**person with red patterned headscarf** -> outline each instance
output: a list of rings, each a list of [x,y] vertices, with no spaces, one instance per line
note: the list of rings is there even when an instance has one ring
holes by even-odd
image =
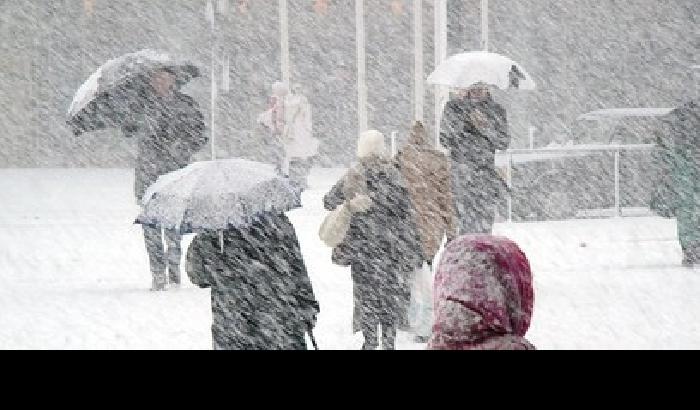
[[[525,255],[515,243],[505,238],[488,235],[467,235],[458,238],[448,244],[442,256],[437,272],[434,285],[434,304],[435,320],[428,348],[432,350],[535,350],[534,346],[524,337],[529,328],[533,311],[534,295],[530,265]]]

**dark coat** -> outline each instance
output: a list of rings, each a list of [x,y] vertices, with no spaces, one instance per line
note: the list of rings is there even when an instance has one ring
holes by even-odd
[[[460,234],[471,233],[490,233],[494,219],[494,205],[507,194],[507,186],[497,173],[495,166],[495,151],[508,148],[510,141],[506,112],[503,107],[489,97],[481,101],[474,101],[467,99],[457,99],[449,101],[444,110],[440,133],[440,144],[450,150],[453,198]]]
[[[205,125],[203,116],[196,101],[191,97],[176,91],[171,98],[166,100],[158,97],[144,99],[138,109],[138,114],[133,116],[137,121],[127,123],[122,127],[125,133],[129,134],[140,133],[135,169],[135,196],[140,200],[146,190],[159,176],[187,166],[191,161],[192,156],[204,146],[208,139],[204,133]]]
[[[192,282],[202,287],[211,286],[212,324],[212,336],[215,349],[256,350],[276,350],[305,349],[304,333],[314,325],[319,309],[302,256],[294,228],[285,215],[276,216],[268,215],[247,228],[226,230],[223,234],[224,252],[220,248],[219,234],[215,232],[198,235],[191,244],[187,257],[187,272]]]
[[[700,193],[700,138],[697,133],[700,128],[700,106],[697,102],[691,101],[672,111],[666,119],[660,140],[662,149],[659,155],[663,160],[659,166],[662,170],[663,179],[658,185],[663,193],[657,196],[658,203],[654,204],[656,209],[665,210],[664,216],[675,216],[677,219],[679,238],[683,248],[696,247],[700,246]]]
[[[353,331],[359,331],[362,323],[370,324],[381,323],[405,326],[410,295],[408,277],[422,262],[422,248],[412,215],[409,193],[399,171],[393,162],[375,157],[364,160],[334,187],[324,198],[325,209],[333,209],[346,200],[344,185],[351,175],[364,175],[367,195],[372,199],[372,206],[365,212],[355,213],[351,220],[349,229],[344,241],[333,250],[333,261],[337,264],[351,267],[354,296],[354,304]]]
[[[446,104],[443,114],[440,131],[440,144],[449,150],[452,162],[459,164],[488,165],[493,166],[495,158],[495,151],[506,149],[510,142],[506,110],[490,97],[482,101],[474,101],[467,99],[453,99]]]

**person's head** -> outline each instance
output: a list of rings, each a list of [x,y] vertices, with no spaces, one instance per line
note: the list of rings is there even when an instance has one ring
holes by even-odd
[[[296,95],[304,94],[303,93],[303,89],[302,85],[298,83],[294,83],[292,87],[292,92]]]
[[[421,145],[419,146],[427,145],[431,145],[431,141],[428,137],[423,124],[421,121],[416,121],[411,128],[410,133],[409,140],[409,144],[414,145]]]
[[[273,96],[279,97],[283,97],[287,95],[289,91],[288,87],[285,83],[278,81],[272,84],[272,92]]]
[[[526,256],[515,243],[505,238],[488,235],[467,235],[455,239],[447,245],[438,267],[435,282],[435,320],[430,345],[432,349],[463,349],[493,346],[495,341],[506,339],[524,347],[530,345],[523,337],[529,328],[533,311],[534,295],[531,270]]]
[[[160,69],[153,73],[150,79],[150,86],[154,89],[156,94],[161,97],[166,97],[172,94],[176,87],[176,74],[172,70],[166,69]]]
[[[376,130],[369,130],[360,134],[358,141],[357,152],[358,159],[364,159],[374,157],[386,157],[386,149],[384,135],[380,132]]]
[[[466,96],[471,100],[477,101],[481,101],[486,99],[490,97],[490,91],[488,85],[480,82],[473,85],[466,90]]]

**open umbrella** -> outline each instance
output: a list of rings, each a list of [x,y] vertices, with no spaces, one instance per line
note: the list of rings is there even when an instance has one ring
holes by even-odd
[[[455,88],[467,88],[478,83],[484,83],[496,86],[501,89],[517,88],[527,90],[535,89],[535,84],[531,77],[521,65],[509,58],[500,54],[484,51],[474,51],[456,54],[448,58],[435,69],[427,78],[428,84],[447,86]]]
[[[119,127],[128,119],[135,114],[135,109],[144,97],[144,90],[149,74],[159,69],[167,69],[176,76],[177,86],[182,86],[192,79],[200,76],[200,71],[196,66],[188,62],[176,60],[167,53],[147,49],[132,53],[126,54],[108,61],[98,68],[81,86],[76,93],[68,111],[68,123],[75,135],[90,131],[113,127]]]
[[[157,181],[147,189],[142,200],[142,211],[136,220],[137,223],[177,230],[181,233],[187,233],[245,227],[255,222],[257,218],[266,213],[282,213],[301,206],[300,196],[301,189],[288,179],[277,174],[272,165],[240,159],[226,159],[222,160],[195,162],[184,168],[159,177]]]

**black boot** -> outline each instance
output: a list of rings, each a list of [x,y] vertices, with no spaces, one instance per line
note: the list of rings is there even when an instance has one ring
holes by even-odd
[[[152,276],[152,284],[151,291],[162,291],[166,290],[166,278],[164,273],[162,274],[156,274]]]
[[[171,267],[169,267],[169,271],[168,276],[170,285],[179,286],[181,282],[181,276],[179,268],[175,268]]]
[[[382,325],[382,350],[395,350],[396,326],[392,324],[388,325]]]
[[[378,347],[377,328],[377,324],[371,325],[364,325],[363,323],[362,330],[363,335],[364,339],[364,342],[362,346],[362,350],[376,350]]]
[[[692,267],[700,265],[700,245],[692,245],[690,246],[682,247],[683,251],[683,256],[682,265],[685,267]]]

